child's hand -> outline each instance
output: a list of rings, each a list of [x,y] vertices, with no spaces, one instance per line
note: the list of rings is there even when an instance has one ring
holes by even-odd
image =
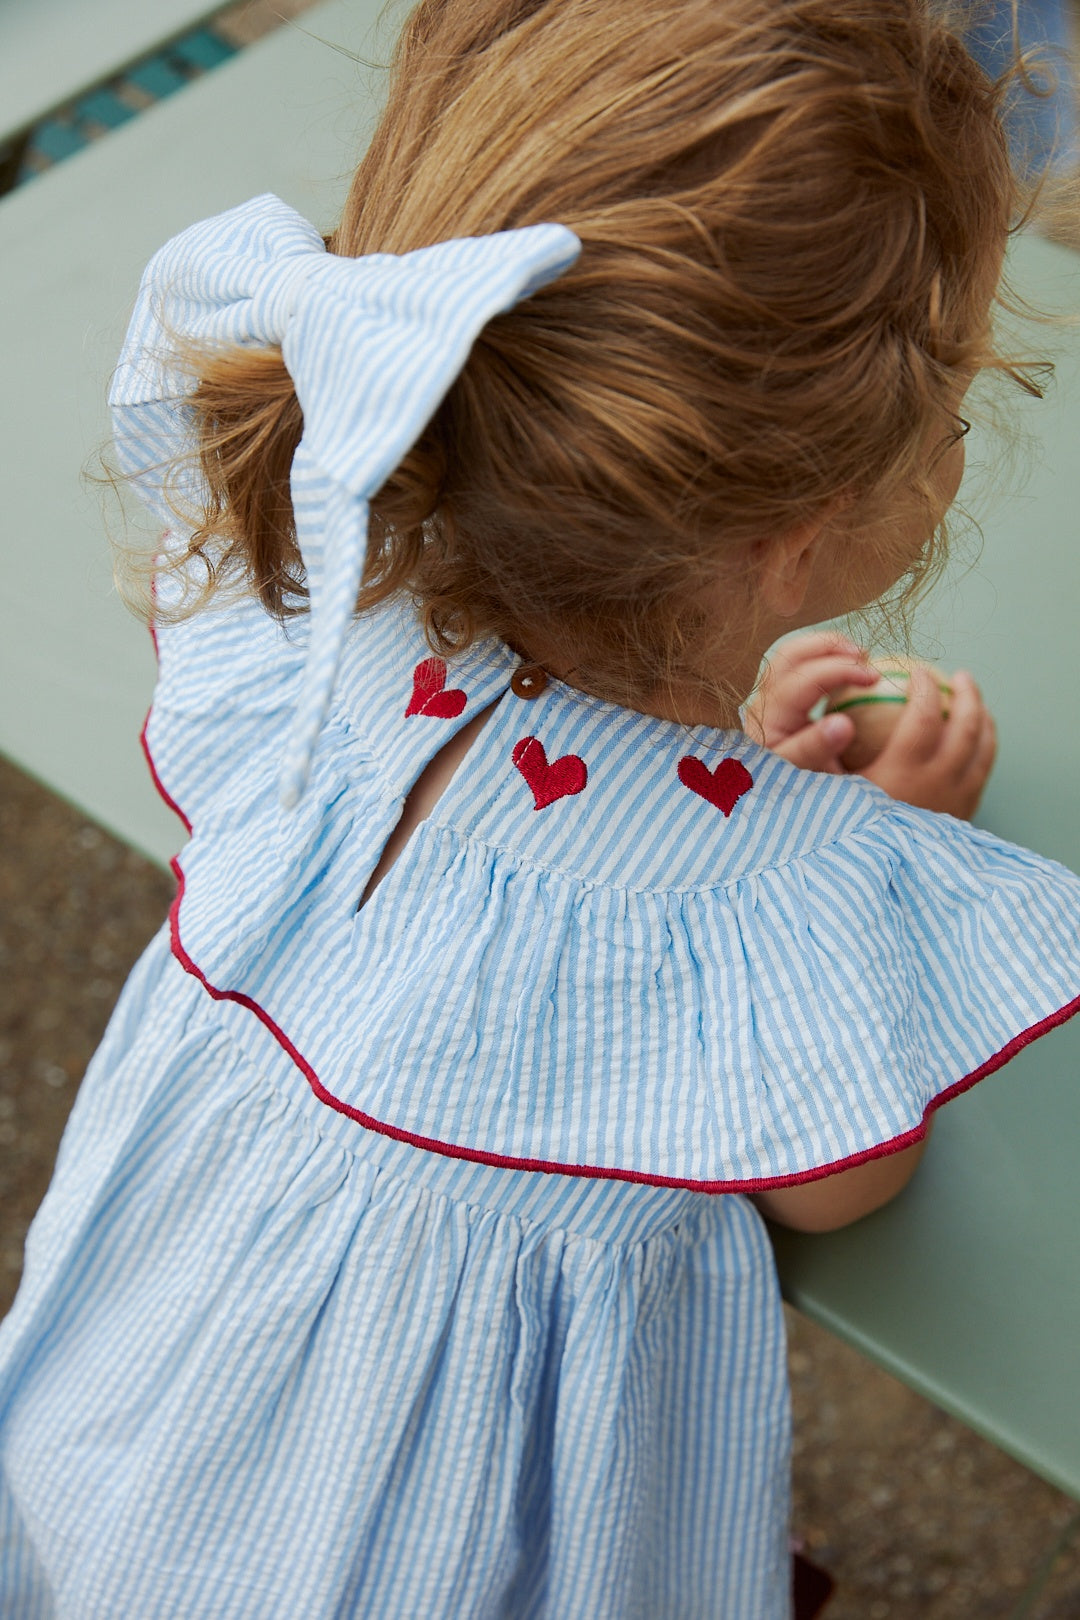
[[[968,820],[976,810],[996,755],[996,730],[973,677],[964,670],[950,677],[953,695],[949,704],[948,718],[943,717],[936,675],[925,666],[914,666],[910,680],[908,700],[883,751],[860,773],[899,800]]]
[[[845,714],[832,714],[810,723],[809,712],[822,697],[848,685],[872,686],[879,677],[870,666],[867,653],[839,633],[821,632],[793,638],[783,643],[771,658],[745,709],[746,734],[800,768],[837,773],[844,771],[838,757],[853,739],[855,726]]]

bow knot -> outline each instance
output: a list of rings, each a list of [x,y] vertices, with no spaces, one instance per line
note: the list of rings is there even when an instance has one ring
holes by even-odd
[[[484,324],[568,269],[581,250],[577,236],[561,225],[543,224],[481,237],[442,242],[401,256],[381,254],[350,258],[328,254],[314,226],[269,193],[192,227],[165,245],[148,265],[110,394],[119,453],[147,492],[146,475],[135,452],[150,440],[130,427],[132,411],[171,402],[173,453],[180,454],[191,431],[182,402],[197,384],[175,364],[175,342],[198,347],[280,346],[303,414],[304,429],[290,475],[297,534],[308,583],[311,625],[304,678],[281,777],[282,803],[293,806],[304,790],[363,575],[370,500],[414,444],[456,378]]]
[[[253,331],[265,332],[267,343],[282,346],[290,322],[294,319],[304,297],[311,295],[311,285],[333,261],[319,241],[318,250],[311,248],[301,253],[296,253],[265,266],[257,288],[251,299],[251,326]]]

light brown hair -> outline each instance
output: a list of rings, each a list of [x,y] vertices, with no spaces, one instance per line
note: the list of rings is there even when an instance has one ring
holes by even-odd
[[[385,110],[328,247],[333,253],[404,252],[436,241],[551,220],[570,226],[584,243],[575,268],[489,326],[429,427],[374,499],[361,612],[397,590],[412,594],[434,650],[449,653],[491,633],[526,649],[535,635],[573,662],[576,684],[631,707],[668,681],[708,683],[702,649],[718,632],[699,608],[703,588],[746,567],[753,543],[845,504],[864,521],[920,477],[928,434],[948,442],[958,378],[1005,363],[993,350],[987,310],[1018,196],[1000,120],[1001,96],[930,5],[913,0],[421,0],[399,36]],[[287,477],[303,422],[279,353],[240,351],[201,357],[195,402],[209,501],[192,541],[218,582],[241,571],[273,613],[303,611],[304,590]],[[859,568],[859,522],[851,521],[852,570]]]

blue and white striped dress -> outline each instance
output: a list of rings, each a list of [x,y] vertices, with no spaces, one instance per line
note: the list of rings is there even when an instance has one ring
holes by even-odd
[[[17,1620],[775,1620],[788,1616],[788,1410],[782,1317],[767,1235],[745,1192],[812,1177],[917,1139],[930,1110],[1078,1007],[1080,882],[1062,868],[962,823],[896,803],[866,781],[799,772],[738,733],[677,726],[549,682],[537,697],[514,692],[515,654],[491,641],[446,665],[431,657],[409,607],[394,601],[353,624],[299,806],[283,810],[278,791],[282,749],[304,677],[309,623],[280,628],[252,601],[231,602],[159,631],[160,679],[145,739],[154,772],[191,829],[170,921],[134,971],[79,1094],[49,1192],[29,1236],[24,1286],[0,1336],[0,1615]],[[357,904],[417,775],[462,724],[494,705],[463,766],[363,909]]]

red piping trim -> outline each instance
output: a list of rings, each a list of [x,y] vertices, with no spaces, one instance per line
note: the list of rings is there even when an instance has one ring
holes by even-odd
[[[186,880],[178,856],[169,862],[179,885],[169,913],[171,948],[180,965],[199,982],[214,1000],[232,1001],[255,1015],[298,1068],[319,1101],[367,1129],[424,1150],[493,1167],[633,1182],[714,1194],[772,1190],[815,1181],[909,1147],[924,1137],[930,1117],[938,1108],[1002,1066],[1026,1046],[1080,1011],[1080,996],[1016,1036],[981,1065],[930,1100],[919,1125],[889,1141],[813,1169],[784,1176],[736,1181],[697,1180],[622,1169],[515,1157],[449,1143],[397,1128],[345,1103],[326,1089],[310,1064],[261,1005],[245,994],[213,986],[182,945],[179,920]],[[140,738],[156,788],[191,833],[191,823],[163,786],[150,753],[145,724]]]
[[[184,812],[168,792],[159,775],[149,745],[147,732],[153,709],[152,703],[148,710],[139,735],[139,741],[154,785],[159,795],[165,803],[179,818],[189,836],[193,833],[192,824]],[[154,649],[155,655],[160,665],[160,657],[156,627],[151,618],[147,625]],[[151,584],[152,598],[156,596],[156,579]]]
[[[178,816],[190,837],[193,830],[191,823],[183,811],[166,789],[159,776],[151,753],[147,736],[147,731],[152,711],[152,707],[148,712],[139,736],[139,740],[155,787],[168,808]]]

